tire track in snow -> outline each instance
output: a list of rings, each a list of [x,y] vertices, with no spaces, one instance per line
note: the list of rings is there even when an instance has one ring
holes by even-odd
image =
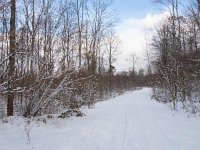
[[[127,123],[128,125],[127,117],[127,113],[125,113],[124,118],[124,131],[122,132],[124,132],[122,145],[124,146],[125,144],[126,139],[127,137],[126,138],[127,128]]]
[[[138,97],[136,97],[135,101],[137,101],[133,104],[136,104],[134,106],[134,110],[133,114],[135,119],[134,119],[137,124],[138,122],[138,124],[140,127],[140,134],[141,132],[144,139],[145,146],[146,148],[144,149],[149,150],[154,150],[152,149],[151,149],[148,142],[147,133],[146,134],[145,129],[143,123],[141,122],[142,116],[141,115],[142,113],[140,112],[142,112],[140,107],[139,107],[137,103],[138,99]],[[140,117],[137,116],[140,114]]]
[[[141,110],[145,110],[143,103],[139,103],[137,99],[135,105],[137,109],[138,114],[140,114],[140,118],[142,119],[146,118],[147,120],[142,122],[148,122],[149,125],[153,125],[152,126],[151,130],[155,132],[154,134],[155,134],[161,138],[158,140],[161,140],[163,144],[163,149],[169,150],[168,146],[169,147],[170,145],[170,150],[173,149],[178,150],[180,150],[180,147],[179,149],[175,143],[174,145],[174,142],[167,137],[162,130],[158,125],[151,113],[147,113],[147,111],[143,111]],[[140,123],[140,125],[141,125],[143,129],[142,131],[144,134],[145,144],[146,142],[148,150],[151,150],[151,148],[149,147],[147,135],[148,135],[145,130],[145,128],[143,124],[144,123]],[[164,146],[165,145],[167,145],[167,148]],[[159,121],[159,119],[156,120]],[[139,118],[138,120],[140,120]],[[153,148],[152,150],[154,150]]]

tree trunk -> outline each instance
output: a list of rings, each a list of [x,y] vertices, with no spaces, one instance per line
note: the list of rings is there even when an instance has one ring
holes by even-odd
[[[112,87],[111,88],[112,84],[111,82],[113,82],[111,80],[113,79],[111,78],[112,72],[112,46],[110,42],[109,44],[109,74],[107,75],[109,75],[108,79],[109,77],[108,81],[109,91],[109,93],[111,97]]]
[[[11,0],[11,6],[10,4],[11,9],[10,26],[10,52],[9,61],[8,68],[9,66],[8,75],[8,89],[7,106],[7,116],[12,116],[13,114],[13,103],[14,99],[13,86],[13,81],[15,66],[15,50],[16,52],[15,47],[16,49],[15,44],[15,29],[16,31],[15,27],[16,11],[16,2],[15,0]]]

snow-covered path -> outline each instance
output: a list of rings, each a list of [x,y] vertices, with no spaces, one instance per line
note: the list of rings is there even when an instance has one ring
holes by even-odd
[[[200,150],[200,118],[187,117],[183,114],[170,111],[166,105],[160,104],[150,99],[150,89],[143,89],[118,97],[114,99],[98,103],[97,103],[93,109],[87,110],[87,116],[80,118],[70,118],[64,121],[58,121],[58,123],[53,123],[45,125],[41,125],[38,127],[34,124],[32,127],[30,134],[30,144],[26,144],[26,138],[24,132],[20,127],[20,125],[4,125],[0,126],[0,150],[27,150],[31,149],[38,150],[162,150]]]

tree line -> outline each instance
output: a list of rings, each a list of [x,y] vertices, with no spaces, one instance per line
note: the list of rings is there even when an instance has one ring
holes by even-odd
[[[90,107],[98,100],[103,100],[116,94],[122,93],[133,88],[132,78],[131,73],[121,73],[115,74],[115,68],[113,64],[119,51],[121,43],[119,38],[115,31],[115,27],[118,20],[116,13],[112,8],[111,0],[20,0],[0,0],[0,111],[1,117],[7,116],[18,115],[26,117],[32,117],[49,113],[55,113],[63,109],[78,109],[84,105]]]
[[[199,84],[200,74],[200,0],[188,0],[187,3],[183,3],[179,0],[158,0],[158,2],[164,5],[169,13],[169,15],[162,24],[157,27],[155,31],[152,39],[151,48],[151,54],[152,59],[150,64],[152,73],[150,71],[151,76],[154,86],[154,97],[159,101],[172,104],[172,109],[178,110],[180,105],[185,109],[190,112],[195,113],[200,111],[200,103],[199,99],[200,95],[200,88]]]

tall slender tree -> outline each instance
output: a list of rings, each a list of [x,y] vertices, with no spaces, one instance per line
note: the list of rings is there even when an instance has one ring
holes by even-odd
[[[16,40],[15,36],[16,28],[15,24],[16,16],[16,0],[11,0],[10,11],[11,15],[10,20],[10,42],[9,61],[8,68],[9,66],[8,73],[8,89],[7,106],[7,116],[12,116],[13,114],[13,107],[14,95],[13,91],[14,81],[15,63],[16,43],[15,45]]]

